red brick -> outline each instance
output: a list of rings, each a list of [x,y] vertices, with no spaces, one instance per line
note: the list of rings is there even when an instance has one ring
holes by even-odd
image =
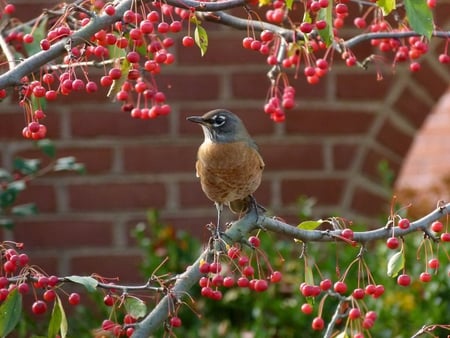
[[[329,205],[338,205],[345,187],[345,181],[343,180],[332,178],[325,178],[310,179],[286,179],[282,181],[281,188],[283,205],[294,204],[296,203],[299,197],[303,196],[315,198],[320,206]]]
[[[277,144],[261,143],[260,146],[260,151],[265,162],[266,166],[265,171],[287,170],[315,170],[322,169],[324,165],[323,162],[323,150],[322,145],[315,143],[301,144],[281,142]]]
[[[328,110],[318,110],[304,109],[306,110],[293,113],[289,113],[287,117],[286,130],[293,133],[312,134],[317,135],[324,134],[329,135],[340,134],[365,134],[369,130],[374,119],[374,115],[370,113],[358,111],[339,111],[330,109]]]
[[[168,133],[169,127],[169,118],[164,116],[149,120],[143,120],[133,119],[128,113],[120,112],[120,106],[116,105],[111,105],[109,110],[105,105],[95,107],[71,111],[70,116],[71,135],[74,137],[91,137],[112,136],[116,138],[121,136],[128,137],[133,137],[153,135],[158,135]]]
[[[263,111],[262,109],[247,109],[249,108],[236,109],[229,107],[221,107],[222,108],[229,110],[239,116],[244,123],[248,131],[252,137],[274,133],[275,124]],[[193,115],[202,115],[209,111],[220,107],[216,107],[208,110],[201,111],[197,109],[191,109],[183,108],[179,116],[179,129],[181,134],[199,135],[203,135],[200,127],[193,122],[186,121],[186,118]]]
[[[78,275],[90,275],[94,273],[106,278],[119,278],[119,280],[114,282],[118,283],[135,282],[144,283],[145,279],[139,273],[139,268],[143,258],[139,255],[128,254],[125,252],[115,252],[108,254],[100,254],[96,255],[93,253],[88,256],[74,256],[70,261],[71,273]]]
[[[18,205],[28,203],[35,203],[40,213],[57,212],[57,204],[55,191],[53,185],[41,184],[37,178],[28,183],[26,189],[19,194],[14,205]]]
[[[197,181],[181,182],[179,184],[179,193],[180,203],[181,207],[186,208],[198,207],[203,206],[209,206],[214,207],[213,202],[209,200],[203,192],[201,188],[200,181],[196,180]],[[195,176],[195,173],[192,175]]]
[[[408,121],[417,128],[420,128],[431,109],[431,107],[425,102],[421,100],[419,96],[415,95],[409,88],[406,88],[394,104],[394,108],[402,117]]]
[[[203,73],[199,71],[195,73],[183,73],[179,72],[170,74],[167,73],[158,78],[158,88],[164,92],[169,103],[178,100],[195,101],[219,99],[220,93],[220,83],[218,75],[207,72]]]
[[[94,211],[131,210],[151,208],[162,208],[165,204],[165,190],[163,185],[159,183],[132,182],[126,183],[117,183],[111,182],[109,183],[103,183],[70,185],[68,188],[70,208],[74,211]]]
[[[101,221],[81,221],[64,219],[54,220],[32,220],[28,219],[16,223],[13,231],[15,240],[20,242],[24,242],[27,249],[38,250],[59,249],[67,249],[85,247],[110,247],[112,244],[112,223]]]
[[[58,255],[51,253],[47,253],[43,254],[38,250],[27,250],[27,243],[25,243],[25,248],[24,252],[28,254],[30,262],[33,266],[38,267],[48,275],[59,275],[59,268]]]
[[[377,81],[377,75],[373,73],[365,73],[362,71],[358,70],[354,72],[348,73],[336,74],[336,98],[344,100],[384,100],[390,87],[392,80],[392,75],[385,74],[383,80]]]
[[[351,210],[356,213],[367,216],[372,217],[378,217],[381,215],[385,215],[388,211],[388,200],[382,196],[378,195],[359,187],[355,191],[353,195],[351,206]]]
[[[399,129],[389,120],[385,120],[376,137],[376,140],[381,144],[392,151],[401,156],[405,156],[410,147],[413,140],[413,137],[404,133],[403,131]]]
[[[146,145],[126,146],[123,150],[123,158],[125,170],[131,172],[161,173],[168,172],[180,172],[185,171],[192,172],[195,176],[195,165],[197,149],[200,141],[198,145],[175,145],[171,144],[159,145]]]
[[[357,152],[358,146],[353,144],[337,144],[333,146],[333,168],[339,170],[347,170],[351,168],[353,164]]]
[[[249,72],[243,71],[236,73],[232,74],[231,86],[232,90],[232,94],[234,99],[256,99],[261,101],[261,106],[264,104],[263,99],[266,95],[270,87],[270,83],[265,73],[267,72],[255,70],[257,71]]]

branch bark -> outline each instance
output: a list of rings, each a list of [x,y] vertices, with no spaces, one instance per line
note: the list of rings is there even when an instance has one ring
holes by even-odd
[[[246,216],[235,222],[227,230],[224,236],[232,243],[242,242],[252,230],[261,229],[280,234],[286,235],[292,239],[296,239],[305,242],[326,242],[339,240],[340,230],[325,231],[319,230],[303,230],[291,225],[269,217],[258,215],[256,209],[246,215]],[[172,306],[175,302],[188,294],[190,288],[194,286],[203,275],[200,271],[199,267],[202,261],[207,260],[207,256],[212,254],[210,249],[206,249],[190,267],[178,277],[174,287],[170,290],[166,294],[156,306],[136,327],[133,338],[147,338],[153,332],[160,327],[167,318],[171,311]],[[423,217],[411,223],[409,229],[403,229],[384,226],[374,230],[354,233],[354,241],[363,245],[368,242],[385,239],[393,235],[397,237],[404,236],[420,231],[428,233],[427,229],[432,222],[441,218],[442,216],[450,214],[450,202],[439,207]]]

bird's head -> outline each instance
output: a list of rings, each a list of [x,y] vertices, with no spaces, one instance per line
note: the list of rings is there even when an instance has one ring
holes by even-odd
[[[232,142],[245,141],[253,144],[253,143],[241,119],[231,112],[223,109],[217,109],[208,112],[202,116],[192,116],[187,118],[189,121],[200,124],[204,132],[206,142],[227,143]]]

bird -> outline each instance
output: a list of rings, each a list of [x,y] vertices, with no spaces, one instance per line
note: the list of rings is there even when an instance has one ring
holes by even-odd
[[[204,134],[204,141],[199,147],[197,154],[196,169],[196,175],[200,180],[202,190],[209,199],[214,202],[218,213],[216,229],[219,235],[220,217],[224,205],[228,206],[233,213],[240,214],[249,211],[252,204],[258,206],[252,195],[260,185],[265,164],[259,152],[256,144],[249,134],[242,120],[235,114],[225,109],[214,109],[201,116],[191,116],[187,118],[188,121],[200,124]]]

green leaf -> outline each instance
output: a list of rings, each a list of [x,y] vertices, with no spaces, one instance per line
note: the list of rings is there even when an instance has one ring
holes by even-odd
[[[83,164],[76,162],[76,158],[72,156],[67,156],[69,157],[64,157],[57,159],[53,169],[55,171],[75,171],[80,173],[84,173],[85,171],[85,167]]]
[[[412,29],[416,32],[430,39],[432,35],[433,29],[433,18],[431,9],[427,5],[426,1],[420,0],[406,0],[404,1],[407,17],[409,22]]]
[[[285,1],[286,7],[288,10],[292,10],[292,5],[293,7],[294,0],[287,0]]]
[[[305,268],[305,282],[309,285],[314,285],[314,279],[312,269],[309,265],[306,265]]]
[[[400,251],[391,256],[388,262],[387,269],[387,275],[390,277],[395,278],[402,269],[404,268],[405,262],[404,251]]]
[[[17,191],[13,189],[7,189],[9,190],[1,191],[0,192],[0,207],[2,208],[6,208],[10,206],[10,205],[14,203],[17,195]]]
[[[8,218],[0,218],[0,227],[10,230],[14,227],[14,221],[12,219]]]
[[[40,168],[41,162],[39,159],[31,159],[15,158],[14,161],[14,168],[22,173],[22,174],[27,175],[33,174],[37,172]]]
[[[36,143],[39,149],[46,155],[52,158],[54,158],[56,154],[56,148],[53,142],[49,139],[44,139],[37,141],[37,143]]]
[[[83,285],[87,290],[87,291],[92,292],[96,291],[96,289],[98,285],[98,281],[95,279],[91,277],[87,276],[82,276],[72,275],[64,278],[72,282]]]
[[[200,49],[201,51],[201,55],[204,56],[207,50],[208,46],[208,36],[206,30],[199,24],[197,24],[194,33],[194,38],[197,45]]]
[[[111,85],[107,94],[107,97],[114,99],[115,99],[116,95],[121,89],[122,85],[127,81],[127,75],[132,67],[131,63],[124,59],[121,64],[120,70],[121,68],[122,76],[118,79],[113,81],[112,85]]]
[[[47,34],[46,30],[47,24],[47,16],[42,16],[42,20],[38,26],[34,28],[32,35],[33,35],[33,42],[29,44],[25,43],[23,45],[26,51],[29,56],[33,55],[41,51],[40,45],[40,41],[45,38]],[[32,32],[32,27],[28,26],[24,26],[23,28],[24,34],[28,34]]]
[[[144,317],[147,313],[147,308],[145,303],[140,299],[133,297],[127,297],[125,300],[124,305],[126,310],[131,316],[135,318],[139,318]]]
[[[300,223],[297,227],[297,228],[304,230],[313,230],[315,229],[323,223],[323,221],[321,220],[316,221],[310,220],[309,221],[305,221]]]
[[[36,205],[33,203],[26,203],[28,204],[23,204],[15,206],[11,209],[12,214],[19,216],[28,216],[37,214],[38,211]]]
[[[53,338],[59,335],[61,338],[65,338],[67,335],[68,325],[66,315],[59,296],[57,296],[54,305],[52,312],[48,329],[48,333],[47,338]]]
[[[394,0],[378,0],[377,3],[377,4],[382,10],[384,16],[387,16],[390,12],[396,8],[396,1]]]
[[[22,309],[22,297],[17,288],[15,288],[10,292],[5,300],[0,307],[0,336],[5,337],[15,328],[21,317]]]
[[[3,181],[8,181],[12,180],[12,176],[9,171],[6,170],[2,168],[0,168],[0,180]]]
[[[322,8],[318,13],[317,20],[325,20],[327,26],[323,29],[317,31],[324,42],[325,42],[326,46],[330,46],[332,43],[334,39],[333,28],[333,19],[332,15],[333,9],[333,1],[330,1],[328,7],[326,8]]]

